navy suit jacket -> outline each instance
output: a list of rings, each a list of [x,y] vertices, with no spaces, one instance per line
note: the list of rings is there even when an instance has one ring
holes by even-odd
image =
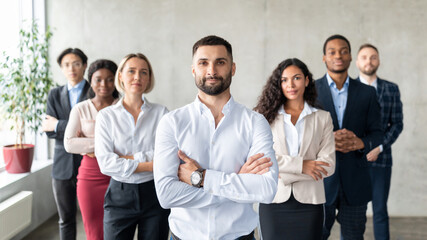
[[[383,152],[379,154],[378,159],[374,162],[370,163],[371,166],[380,167],[392,167],[392,153],[391,146],[396,140],[402,131],[403,129],[403,116],[402,103],[400,97],[400,92],[397,84],[378,78],[377,79],[377,99],[380,105],[381,109],[381,125],[384,131],[384,138],[382,142],[383,148]],[[360,81],[359,77],[356,79]]]
[[[57,131],[47,132],[46,133],[49,138],[55,139],[54,158],[52,172],[52,176],[54,179],[63,180],[70,179],[74,176],[77,176],[77,172],[81,162],[82,156],[78,154],[71,154],[66,152],[63,143],[64,134],[68,121],[71,109],[67,85],[65,85],[52,89],[49,93],[48,97],[46,114],[58,119]],[[87,93],[90,87],[90,86],[86,80],[82,80],[86,82],[78,101],[79,102],[87,99]]]
[[[341,188],[349,205],[361,206],[367,204],[372,198],[372,190],[366,154],[381,143],[383,138],[383,133],[380,120],[380,107],[376,98],[375,89],[360,82],[350,78],[349,82],[347,103],[343,118],[342,127],[352,131],[363,141],[365,148],[361,150],[353,151],[346,153],[336,151],[336,169],[333,175],[324,179],[326,198],[326,204],[330,205],[335,201],[338,196],[339,189]],[[339,126],[330,89],[325,75],[324,77],[315,81],[318,96],[317,99],[318,104],[325,110],[330,112],[334,126],[334,131],[339,130]]]

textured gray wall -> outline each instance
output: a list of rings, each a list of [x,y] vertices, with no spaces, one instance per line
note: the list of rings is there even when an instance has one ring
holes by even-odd
[[[195,41],[209,34],[216,34],[230,41],[233,47],[237,71],[232,83],[232,93],[236,100],[252,108],[267,78],[278,63],[286,58],[298,57],[307,64],[317,79],[326,72],[322,59],[322,48],[324,40],[332,34],[339,33],[347,37],[353,46],[353,60],[350,72],[351,77],[357,77],[355,63],[357,48],[366,41],[379,47],[382,65],[379,70],[379,76],[399,84],[404,106],[404,131],[393,147],[395,164],[393,169],[392,184],[389,202],[389,213],[394,216],[427,216],[427,183],[426,179],[427,165],[427,154],[425,138],[427,131],[425,124],[427,119],[427,94],[422,94],[427,88],[427,82],[422,79],[427,75],[425,64],[427,49],[426,15],[427,1],[421,0],[398,1],[394,0],[323,1],[235,0],[204,1],[200,0],[156,0],[149,1],[133,0],[81,0],[67,1],[47,0],[48,24],[55,28],[51,46],[52,65],[55,80],[61,83],[65,82],[54,58],[66,47],[79,47],[87,53],[90,62],[100,58],[108,58],[118,62],[128,53],[139,52],[146,54],[152,63],[157,81],[154,91],[147,96],[151,101],[161,103],[173,110],[194,100],[197,91],[191,73],[191,47]]]

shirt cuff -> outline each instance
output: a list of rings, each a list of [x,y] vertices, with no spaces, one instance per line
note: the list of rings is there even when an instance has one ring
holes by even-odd
[[[381,145],[383,144],[379,145],[380,151],[381,154],[383,151],[383,145]]]
[[[205,175],[204,178],[203,187],[204,191],[209,192],[207,193],[214,194],[216,191],[218,194],[219,190],[219,183],[221,178],[222,172],[210,170],[206,169]]]
[[[54,131],[56,133],[57,132],[57,128],[59,123],[59,121],[57,121]]]

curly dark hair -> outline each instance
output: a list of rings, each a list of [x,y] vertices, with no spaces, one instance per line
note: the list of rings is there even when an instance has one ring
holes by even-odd
[[[92,75],[97,71],[101,69],[106,69],[110,71],[113,75],[113,77],[116,73],[118,67],[117,66],[113,61],[105,59],[99,59],[94,62],[89,66],[88,73],[88,81],[90,85],[92,81]],[[87,94],[88,98],[92,98],[95,97],[95,93],[94,93],[92,88],[90,88]],[[115,90],[114,88],[113,96],[115,99],[119,97],[119,93],[116,88]]]
[[[305,89],[303,97],[308,104],[313,107],[319,107],[316,103],[316,99],[317,95],[315,85],[312,74],[307,67],[303,62],[296,58],[291,58],[283,61],[274,69],[266,84],[263,89],[262,94],[258,99],[258,102],[254,110],[262,114],[267,120],[271,124],[275,119],[278,113],[279,108],[286,103],[287,99],[284,95],[282,91],[281,82],[281,77],[284,70],[288,67],[293,65],[297,67],[301,70],[304,75],[304,77],[308,77],[309,81],[308,85]]]

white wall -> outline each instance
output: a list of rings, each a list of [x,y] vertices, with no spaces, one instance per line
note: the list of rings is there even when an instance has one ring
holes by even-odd
[[[393,147],[395,160],[389,204],[389,211],[392,216],[427,216],[427,182],[424,177],[427,170],[427,153],[424,139],[427,134],[425,123],[427,119],[427,94],[423,94],[427,84],[423,79],[427,72],[424,61],[427,51],[426,13],[427,1],[419,0],[398,1],[382,0],[373,1],[369,0],[350,1],[332,0],[324,1],[310,0],[306,1],[262,0],[222,0],[214,1],[192,0],[121,0],[83,0],[66,1],[47,0],[48,23],[54,28],[51,51],[54,78],[60,83],[66,83],[54,58],[66,47],[80,47],[89,57],[89,62],[102,58],[108,58],[118,62],[128,53],[141,52],[147,55],[153,64],[157,84],[154,90],[148,97],[151,101],[166,105],[171,110],[193,101],[197,92],[191,73],[191,48],[195,41],[209,34],[214,34],[224,37],[233,45],[237,71],[232,83],[232,92],[236,100],[252,108],[267,78],[278,63],[286,58],[298,57],[307,64],[317,79],[326,72],[322,60],[322,48],[324,40],[332,34],[339,33],[347,37],[353,46],[353,59],[359,46],[368,41],[379,48],[382,63],[378,75],[399,84],[404,106],[404,131]],[[357,73],[354,60],[349,75],[356,77]]]

